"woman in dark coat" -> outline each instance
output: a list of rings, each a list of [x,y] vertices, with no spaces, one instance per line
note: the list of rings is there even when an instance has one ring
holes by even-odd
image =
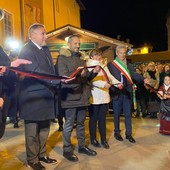
[[[149,62],[147,68],[146,72],[144,73],[144,77],[148,79],[150,83],[150,85],[154,90],[158,90],[159,86],[159,81],[160,79],[158,69],[157,71],[156,66],[154,62]],[[159,110],[159,100],[156,94],[149,89],[147,88],[149,87],[145,86],[148,91],[148,102],[147,111],[150,115],[150,118],[157,118],[157,113]]]

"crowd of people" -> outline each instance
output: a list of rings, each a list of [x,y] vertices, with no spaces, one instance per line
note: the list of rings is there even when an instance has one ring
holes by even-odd
[[[24,120],[25,134],[26,158],[29,166],[36,170],[42,170],[46,169],[42,162],[48,164],[56,164],[58,160],[48,157],[46,149],[46,144],[49,134],[51,121],[58,117],[60,124],[59,130],[62,131],[63,149],[63,155],[67,160],[75,162],[79,160],[77,156],[74,152],[74,148],[71,142],[71,134],[75,125],[78,143],[78,153],[90,156],[96,156],[97,152],[91,149],[86,145],[85,132],[85,128],[86,112],[89,111],[89,126],[90,142],[93,146],[98,148],[103,147],[109,150],[109,144],[106,133],[106,119],[109,103],[112,103],[114,122],[114,136],[116,140],[120,141],[124,140],[121,133],[120,124],[120,117],[122,113],[124,114],[125,126],[125,138],[132,143],[136,142],[133,136],[132,125],[132,111],[136,111],[136,117],[140,117],[141,112],[143,117],[150,116],[150,118],[156,118],[160,107],[161,116],[161,122],[160,133],[170,134],[170,66],[168,63],[164,65],[160,63],[156,65],[154,62],[149,62],[148,65],[141,65],[135,68],[126,58],[127,52],[127,46],[116,46],[116,57],[109,63],[104,62],[101,51],[97,49],[90,51],[88,60],[82,60],[82,54],[80,51],[80,39],[78,35],[71,35],[67,41],[68,48],[61,48],[55,64],[53,63],[51,54],[46,44],[47,36],[45,26],[39,23],[35,23],[29,27],[29,40],[20,52],[17,60],[10,62],[8,58],[1,48],[0,58],[5,55],[5,64],[1,61],[0,77],[1,85],[0,108],[1,114],[6,116],[9,108],[10,93],[7,86],[8,77],[14,77],[19,85],[17,101],[19,117]],[[12,74],[5,66],[19,67],[23,72],[40,73],[46,75],[53,75],[56,79],[50,79],[35,77]],[[152,105],[156,102],[161,104],[158,109]],[[99,129],[100,139],[97,139],[97,131]],[[0,124],[4,124],[6,122],[0,119]]]
[[[149,86],[142,84],[138,84],[137,82],[137,89],[136,94],[137,102],[136,117],[138,117],[140,116],[140,112],[142,112],[142,117],[146,117],[148,116],[152,119],[157,119],[157,116],[159,112],[161,100],[160,99],[155,91],[158,91],[159,87],[161,87],[164,83],[164,79],[166,75],[169,76],[170,76],[170,64],[168,63],[164,63],[166,64],[160,63],[160,62],[156,64],[155,62],[151,61],[146,64],[141,64],[136,67],[136,72],[140,74],[144,77],[148,79],[150,83]]]

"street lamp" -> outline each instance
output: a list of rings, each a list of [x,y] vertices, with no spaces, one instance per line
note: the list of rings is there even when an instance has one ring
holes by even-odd
[[[19,42],[12,38],[8,38],[5,42],[6,47],[9,54],[9,57],[14,59],[15,58],[18,56],[19,51],[21,47],[21,46]]]

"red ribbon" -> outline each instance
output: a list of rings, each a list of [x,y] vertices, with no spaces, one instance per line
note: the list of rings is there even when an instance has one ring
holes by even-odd
[[[84,69],[87,68],[94,68],[98,65],[93,65],[95,66],[83,66],[85,67],[81,66],[83,67],[78,67],[75,72],[73,72],[70,76],[70,78],[73,78],[74,77]],[[101,69],[105,79],[109,84],[109,80],[107,75],[104,69],[100,66]]]
[[[7,69],[11,71],[19,74],[24,76],[36,78],[43,79],[53,80],[56,79],[69,79],[74,77],[79,73],[85,68],[94,68],[97,66],[86,66],[84,67],[78,67],[75,72],[74,72],[69,76],[71,77],[64,76],[60,76],[48,74],[41,73],[29,71],[25,71],[24,69],[24,71],[18,68],[14,67],[6,67]],[[102,67],[101,68],[101,69],[105,78],[108,83],[109,81],[109,80],[106,73]]]
[[[24,71],[14,67],[6,67],[7,69],[11,71],[25,76],[30,77],[42,79],[54,80],[55,79],[70,79],[70,77],[64,76],[60,76],[48,74],[41,73],[29,71],[25,71],[24,69]]]
[[[162,94],[161,94],[156,90],[148,84],[145,83],[145,86],[149,87],[147,88],[149,89],[153,92],[161,96],[162,97],[163,97]]]

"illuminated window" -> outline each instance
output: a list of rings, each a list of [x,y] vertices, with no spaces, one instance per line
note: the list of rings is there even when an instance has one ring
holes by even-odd
[[[4,19],[2,20],[3,22],[3,37],[5,38],[13,36],[13,18],[12,14],[11,14],[6,11],[5,12]]]
[[[148,52],[148,47],[143,47],[141,50],[142,55],[143,54],[147,54]]]

